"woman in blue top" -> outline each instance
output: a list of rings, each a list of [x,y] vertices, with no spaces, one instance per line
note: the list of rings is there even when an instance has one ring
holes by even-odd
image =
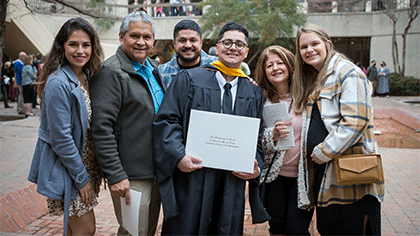
[[[50,214],[55,215],[60,215],[64,213],[64,235],[93,235],[95,231],[95,218],[93,208],[98,204],[97,199],[101,182],[100,170],[96,160],[91,139],[90,126],[91,114],[89,92],[89,80],[99,71],[103,57],[103,53],[97,33],[88,22],[80,18],[74,18],[67,21],[62,27],[54,40],[52,48],[47,57],[38,93],[41,100],[41,118],[37,143],[32,162],[28,179],[37,184],[37,192],[48,197],[47,201]]]
[[[22,69],[22,84],[24,103],[25,112],[25,116],[35,116],[33,115],[35,114],[31,113],[32,104],[34,97],[34,89],[32,84],[36,81],[36,76],[33,69],[32,65],[33,59],[31,55],[29,55],[25,57],[24,62],[24,66]]]

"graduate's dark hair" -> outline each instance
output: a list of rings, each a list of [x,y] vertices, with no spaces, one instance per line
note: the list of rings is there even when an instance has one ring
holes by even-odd
[[[230,31],[237,31],[241,32],[245,35],[246,43],[248,44],[249,39],[248,41],[249,34],[245,27],[238,23],[234,22],[228,22],[222,27],[219,33],[218,40],[219,42],[223,37],[225,32]]]
[[[199,34],[200,38],[202,38],[202,34],[200,26],[194,21],[187,19],[185,19],[180,21],[175,25],[173,35],[174,40],[178,35],[180,30],[191,30],[195,31]]]

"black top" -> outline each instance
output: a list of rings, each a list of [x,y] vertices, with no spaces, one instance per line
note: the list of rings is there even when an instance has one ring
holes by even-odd
[[[200,66],[201,60],[196,64],[192,66],[182,66],[178,61],[177,59],[177,62],[181,70],[186,69],[190,69],[195,68]]]
[[[316,101],[313,105],[313,108],[311,116],[311,121],[309,127],[307,141],[307,153],[309,173],[310,177],[309,177],[311,184],[309,185],[313,187],[308,191],[312,202],[317,203],[317,199],[325,170],[326,166],[326,163],[322,164],[318,164],[312,161],[311,155],[314,149],[317,145],[325,140],[329,133],[325,127],[322,119]]]
[[[316,103],[314,103],[313,108],[313,110],[311,116],[311,120],[308,132],[307,143],[307,154],[309,159],[315,147],[316,146],[320,143],[324,141],[328,134],[329,133],[325,127],[324,123],[321,117],[320,112]]]

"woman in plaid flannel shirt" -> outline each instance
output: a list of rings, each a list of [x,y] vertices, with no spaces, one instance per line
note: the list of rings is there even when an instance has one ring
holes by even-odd
[[[373,132],[373,112],[371,96],[371,88],[368,81],[363,72],[343,55],[333,49],[332,41],[323,28],[313,24],[307,24],[298,30],[296,38],[296,57],[293,92],[295,102],[294,107],[295,111],[303,114],[303,125],[302,138],[304,147],[302,156],[307,157],[309,187],[308,191],[311,204],[317,207],[317,227],[320,235],[362,235],[367,234],[380,235],[380,204],[383,200],[384,192],[384,184],[366,184],[346,186],[341,186],[336,183],[333,166],[331,160],[342,154],[359,153],[371,153],[375,151],[376,141]]]

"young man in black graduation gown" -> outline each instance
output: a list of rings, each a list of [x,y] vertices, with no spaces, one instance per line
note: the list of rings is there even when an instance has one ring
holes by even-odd
[[[216,47],[220,61],[198,68],[181,71],[171,84],[165,96],[159,111],[154,121],[154,132],[155,162],[159,187],[163,206],[164,216],[162,235],[242,235],[243,231],[246,179],[253,186],[258,185],[260,172],[263,162],[263,153],[261,144],[262,136],[262,126],[260,127],[253,174],[201,167],[197,164],[202,160],[185,154],[185,146],[190,113],[192,109],[243,116],[261,118],[263,107],[263,97],[262,90],[250,82],[239,68],[242,61],[246,58],[248,51],[248,32],[243,26],[234,22],[230,22],[223,26],[219,34],[219,41]],[[230,92],[225,92],[224,86],[227,82],[231,84]],[[230,109],[222,103],[229,101],[229,96],[232,101]],[[252,201],[250,205],[258,204],[258,201]]]

